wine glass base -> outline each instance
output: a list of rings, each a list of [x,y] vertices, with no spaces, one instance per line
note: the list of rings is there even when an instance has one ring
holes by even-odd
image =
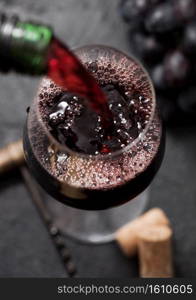
[[[148,197],[148,190],[146,190],[136,198],[123,205],[113,208],[104,210],[96,211],[90,211],[82,210],[66,206],[56,201],[52,198],[48,196],[46,203],[52,214],[54,219],[54,224],[66,235],[73,239],[83,243],[89,243],[98,244],[110,242],[114,240],[116,230],[125,224],[129,222],[140,215],[145,209],[147,203]]]

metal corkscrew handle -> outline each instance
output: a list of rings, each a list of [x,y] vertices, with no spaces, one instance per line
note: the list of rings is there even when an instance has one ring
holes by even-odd
[[[37,186],[32,177],[26,166],[21,166],[20,169],[22,175],[27,187],[29,191],[34,204],[35,204],[38,211],[50,235],[64,265],[67,271],[69,277],[73,277],[76,273],[76,268],[74,263],[73,263],[71,255],[69,250],[66,245],[64,236],[63,235],[60,231],[55,225],[52,219],[52,217],[41,196]]]
[[[76,267],[73,262],[72,257],[70,251],[66,245],[64,236],[55,224],[54,224],[52,215],[45,204],[43,200],[39,189],[36,183],[32,177],[25,164],[23,148],[22,143],[22,139],[12,143],[0,149],[0,176],[7,172],[11,171],[15,168],[19,168],[23,178],[26,186],[30,194],[32,200],[38,211],[41,218],[49,233],[53,243],[55,246],[66,270],[69,277],[73,277],[76,273]]]

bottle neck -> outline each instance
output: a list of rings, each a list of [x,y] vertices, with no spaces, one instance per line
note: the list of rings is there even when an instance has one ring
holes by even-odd
[[[47,69],[47,56],[53,36],[51,28],[43,25],[37,24],[30,22],[24,22],[20,21],[17,17],[8,17],[1,14],[0,21],[0,70],[5,71],[15,70],[16,72],[32,74],[36,75],[45,73]]]

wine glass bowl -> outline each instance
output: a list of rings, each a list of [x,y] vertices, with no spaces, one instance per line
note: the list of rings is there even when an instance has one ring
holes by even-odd
[[[35,177],[44,189],[55,198],[63,203],[73,207],[89,210],[98,210],[108,208],[122,204],[134,198],[147,188],[160,166],[164,151],[164,135],[160,118],[156,105],[155,95],[152,83],[147,73],[136,59],[128,56],[113,48],[102,46],[87,46],[74,51],[89,71],[93,74],[101,87],[112,86],[122,96],[126,103],[125,109],[129,114],[126,120],[120,119],[123,123],[131,121],[130,130],[126,132],[126,127],[117,127],[116,134],[119,129],[128,135],[128,139],[123,144],[121,139],[119,145],[115,146],[111,142],[111,149],[106,153],[101,150],[94,153],[75,148],[62,142],[50,127],[48,116],[51,114],[51,110],[58,105],[57,101],[69,91],[64,91],[48,78],[43,79],[29,112],[24,132],[24,151],[27,162]],[[87,117],[80,124],[83,129],[86,123],[89,128],[93,121]],[[82,128],[76,133],[83,135]],[[119,106],[119,111],[115,112],[119,115],[121,111]],[[116,109],[118,105],[112,102]]]

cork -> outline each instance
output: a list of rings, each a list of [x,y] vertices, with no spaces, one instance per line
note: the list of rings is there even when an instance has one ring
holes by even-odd
[[[18,141],[11,143],[4,147],[0,149],[0,174],[2,174],[11,170],[14,168],[19,166],[23,164],[25,160],[24,159],[24,154],[23,149],[22,140],[18,140]]]
[[[150,226],[151,225],[164,225],[169,226],[169,221],[163,210],[159,208],[153,208],[136,219],[126,224],[115,232],[115,238],[116,240],[123,252],[126,256],[132,256],[136,254],[137,250],[137,246],[138,234],[145,228]]]
[[[138,233],[138,247],[139,269],[140,277],[149,278],[168,278],[173,277],[174,273],[173,271],[172,252],[172,230],[168,226],[162,225],[151,225]]]

